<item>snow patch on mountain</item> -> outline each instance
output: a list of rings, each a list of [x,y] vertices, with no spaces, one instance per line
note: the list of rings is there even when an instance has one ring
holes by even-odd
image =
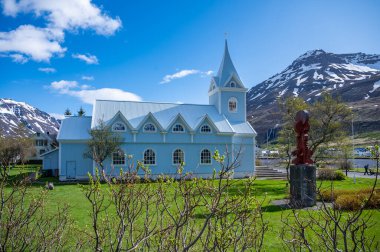
[[[372,93],[380,87],[380,80],[376,82],[373,84],[373,89],[368,92]]]
[[[5,98],[7,99],[0,99],[0,130],[3,134],[8,135],[12,135],[16,134],[19,125],[24,125],[28,131],[32,134],[38,132],[42,133],[57,134],[60,125],[58,120],[50,115],[24,102],[19,102],[11,99]]]

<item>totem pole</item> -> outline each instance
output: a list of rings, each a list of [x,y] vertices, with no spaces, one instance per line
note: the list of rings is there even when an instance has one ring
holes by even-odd
[[[313,153],[308,147],[308,133],[310,128],[309,121],[309,115],[307,111],[303,110],[304,111],[298,111],[295,117],[295,122],[294,129],[296,133],[297,145],[297,149],[291,153],[295,157],[292,161],[293,164],[290,168],[290,188],[291,198],[290,203],[292,207],[297,208],[307,207],[315,205],[316,199],[316,167],[312,164],[314,163],[311,157]]]

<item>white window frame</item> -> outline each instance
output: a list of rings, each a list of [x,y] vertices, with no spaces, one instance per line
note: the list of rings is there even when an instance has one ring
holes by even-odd
[[[127,128],[126,124],[122,122],[118,121],[118,122],[113,123],[112,127],[112,131],[117,132],[126,132]],[[124,130],[116,130],[115,128],[116,124],[120,124],[124,126]]]
[[[206,148],[205,148],[201,150],[200,155],[200,164],[203,165],[212,165],[212,154],[210,150]],[[202,154],[204,151],[208,151],[210,155],[210,162],[208,163],[203,163],[202,160]]]
[[[156,133],[157,132],[157,128],[155,124],[151,123],[148,123],[144,124],[143,128],[143,132],[146,133]],[[148,125],[152,125],[154,127],[154,131],[150,131],[145,129],[145,127]]]
[[[212,133],[212,129],[209,124],[203,124],[200,128],[200,133],[205,134],[211,134]],[[202,131],[202,128],[205,127],[206,126],[211,130],[208,132]]]
[[[151,149],[153,148],[147,148],[149,149],[145,149],[143,153],[143,161],[144,165],[155,166],[156,164],[157,166],[156,157],[157,156],[155,150]],[[145,154],[148,150],[149,152],[149,150],[153,152],[154,162],[153,164],[147,163],[145,162],[146,158],[145,160]]]
[[[228,111],[231,113],[237,113],[238,109],[238,102],[236,98],[235,97],[231,97],[231,99],[230,97],[227,104],[228,108]],[[230,107],[230,102],[235,102],[235,110],[231,110]]]
[[[171,156],[172,160],[172,164],[177,166],[181,164],[181,163],[185,163],[185,152],[180,148],[176,148],[172,153],[172,158]],[[181,151],[183,155],[183,159],[182,162],[176,163],[174,161],[174,155],[177,150]]]
[[[117,166],[122,166],[126,164],[126,161],[125,152],[121,149],[116,152],[112,153],[112,165]],[[123,157],[119,159],[122,161],[116,160],[118,161],[115,165],[115,161],[114,156],[116,154],[121,156],[119,157]]]
[[[172,132],[175,133],[185,133],[185,127],[180,123],[175,123],[172,128]],[[177,125],[181,126],[183,130],[181,131],[175,131],[174,129]]]

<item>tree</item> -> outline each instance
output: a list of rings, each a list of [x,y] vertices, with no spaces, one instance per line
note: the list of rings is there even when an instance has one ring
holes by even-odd
[[[85,112],[83,108],[81,106],[78,112],[77,111],[79,117],[80,116],[84,116],[85,114]]]
[[[310,148],[313,153],[313,157],[315,161],[321,156],[320,147],[335,143],[344,138],[347,134],[346,126],[350,120],[352,113],[350,109],[338,98],[333,98],[329,93],[323,93],[320,100],[312,104],[308,105],[302,98],[296,97],[289,97],[283,102],[279,104],[282,111],[283,127],[281,131],[279,140],[284,146],[288,161],[288,165],[290,165],[291,156],[290,153],[295,145],[295,134],[293,129],[294,123],[294,117],[297,111],[305,109],[310,111],[310,125],[309,138]]]
[[[0,251],[49,251],[56,250],[67,244],[68,239],[66,232],[70,223],[68,215],[68,206],[60,207],[54,211],[50,212],[45,207],[45,200],[49,191],[43,189],[38,192],[38,188],[32,188],[31,181],[28,175],[10,176],[8,172],[11,166],[17,163],[22,163],[31,155],[34,150],[33,140],[24,126],[20,125],[16,130],[14,135],[5,135],[0,131]]]
[[[84,154],[84,158],[89,158],[95,161],[95,162],[103,172],[104,168],[104,161],[111,156],[114,152],[118,151],[122,143],[120,135],[113,133],[107,125],[101,120],[98,121],[98,126],[94,128],[89,131],[91,138],[88,142],[88,150]]]
[[[343,103],[339,97],[333,97],[327,93],[323,93],[321,99],[315,103],[310,107],[310,125],[311,125],[309,134],[310,144],[310,149],[313,151],[315,160],[319,158],[318,152],[317,151],[320,146],[338,142],[347,136],[347,126],[351,119],[352,113],[351,109],[347,105]]]
[[[35,150],[34,148],[33,141],[24,125],[19,125],[15,131],[15,135],[4,135],[0,131],[0,164],[1,168],[0,175],[1,177],[5,177],[8,172],[9,168],[13,165],[17,163],[23,163],[26,159],[32,155]]]
[[[64,113],[65,116],[71,116],[72,114],[69,108],[67,108]]]

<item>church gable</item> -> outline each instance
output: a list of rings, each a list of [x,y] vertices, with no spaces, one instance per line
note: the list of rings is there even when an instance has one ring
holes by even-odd
[[[113,132],[114,131],[117,132],[117,131],[122,132],[129,132],[133,131],[133,127],[132,126],[122,113],[119,110],[112,119],[107,122],[105,122],[107,126],[109,126]]]
[[[167,128],[166,127],[167,132],[176,133],[186,133],[193,132],[193,130],[183,117],[181,114],[177,114],[175,118],[170,122]],[[180,128],[182,127],[183,129]]]
[[[233,88],[245,88],[243,84],[239,78],[234,72],[227,80],[224,85],[224,87]]]
[[[194,130],[195,132],[203,134],[207,133],[209,134],[214,133],[218,133],[220,132],[216,125],[214,123],[207,114],[200,120],[200,121],[197,125]]]
[[[151,112],[149,112],[145,117],[139,124],[137,127],[137,130],[144,133],[153,133],[162,132],[166,130],[163,127]]]

